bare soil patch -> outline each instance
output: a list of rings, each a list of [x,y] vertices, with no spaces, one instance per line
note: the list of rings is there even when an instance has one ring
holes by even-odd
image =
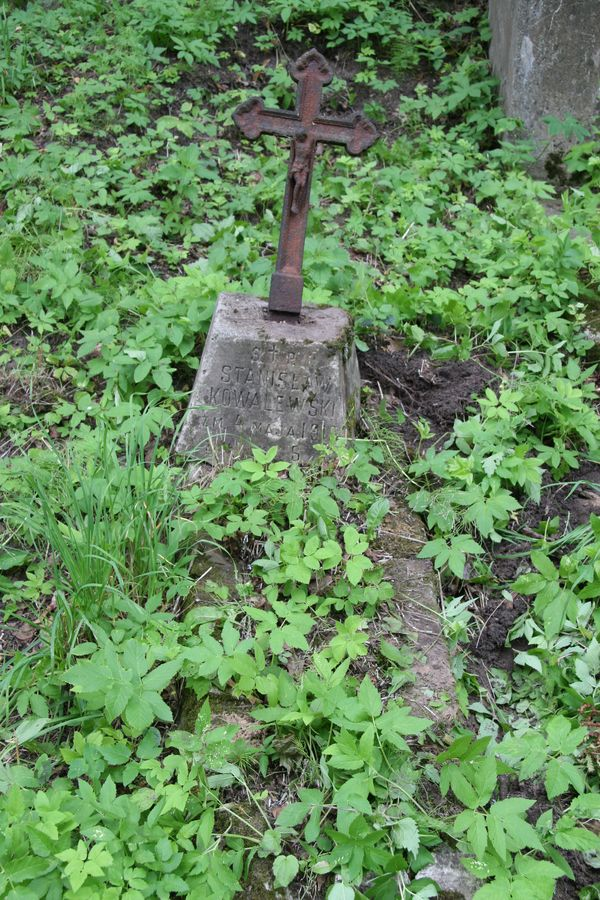
[[[497,381],[501,374],[488,366],[482,356],[463,361],[455,360],[445,361],[433,360],[428,352],[421,350],[410,350],[402,341],[391,339],[386,348],[376,348],[360,354],[359,361],[362,377],[382,396],[391,401],[388,411],[400,410],[406,417],[406,421],[395,428],[402,435],[410,450],[417,445],[419,437],[416,425],[419,419],[425,419],[430,425],[437,440],[450,431],[456,419],[464,418],[475,397],[483,392],[485,388]]]

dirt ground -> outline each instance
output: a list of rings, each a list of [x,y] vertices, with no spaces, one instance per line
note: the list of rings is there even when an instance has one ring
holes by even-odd
[[[427,352],[420,350],[410,350],[401,341],[391,339],[385,348],[373,349],[360,355],[360,365],[363,379],[376,387],[377,393],[391,401],[390,406],[401,411],[406,417],[406,421],[397,429],[404,439],[410,452],[415,449],[419,439],[416,423],[419,419],[428,420],[437,440],[451,430],[455,419],[464,417],[468,407],[473,405],[473,398],[498,379],[500,374],[486,366],[484,359],[475,357],[466,361],[434,361]]]

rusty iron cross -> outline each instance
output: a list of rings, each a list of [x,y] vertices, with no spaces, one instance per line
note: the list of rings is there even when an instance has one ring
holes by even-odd
[[[313,48],[290,65],[290,73],[298,85],[295,112],[266,108],[260,97],[251,98],[240,105],[233,114],[234,121],[248,138],[255,139],[263,133],[293,138],[284,201],[276,268],[271,281],[269,299],[269,311],[299,315],[301,310],[303,285],[302,269],[312,173],[317,142],[344,144],[349,154],[357,155],[374,143],[378,136],[374,124],[359,113],[347,119],[328,118],[320,115],[322,88],[332,80],[333,72],[324,57]]]

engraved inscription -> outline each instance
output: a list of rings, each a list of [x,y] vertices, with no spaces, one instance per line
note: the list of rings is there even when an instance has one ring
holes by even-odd
[[[307,395],[297,394],[267,394],[261,398],[258,392],[251,392],[218,386],[206,388],[204,402],[210,406],[217,406],[221,408],[254,409],[277,413],[304,413],[311,417],[320,416],[334,416],[336,408],[336,400],[332,397],[315,396],[312,392]]]
[[[293,425],[278,422],[266,421],[249,421],[242,416],[238,415],[233,423],[229,423],[229,428],[245,430],[248,436],[261,435],[279,438],[283,437],[301,439],[312,439],[317,440],[321,439],[323,430],[322,425],[317,422],[310,423],[306,421],[299,422]],[[229,429],[225,418],[220,414],[207,411],[196,414],[194,421],[195,426],[202,426],[215,435],[225,433]]]
[[[327,441],[331,432],[344,432],[347,426],[351,395],[354,411],[358,392],[357,366],[350,367],[343,356],[341,336],[346,334],[346,319],[333,311],[312,311],[308,322],[286,330],[278,320],[264,319],[264,302],[239,295],[223,295],[219,301],[194,388],[189,414],[182,427],[178,447],[209,457],[214,447],[224,444],[232,448],[241,443],[249,443],[264,447],[278,445],[283,458],[304,460],[312,457],[314,445]],[[223,315],[225,326],[220,327],[220,306],[227,310]],[[331,318],[340,320],[339,328],[331,328]],[[323,318],[323,336],[315,325]]]
[[[202,400],[206,406],[216,408],[222,413],[218,422],[223,423],[223,412],[240,410],[250,415],[238,415],[229,425],[235,429],[245,428],[249,435],[261,434],[274,437],[320,438],[323,429],[316,424],[311,432],[310,419],[326,420],[335,417],[339,400],[335,395],[331,376],[328,371],[310,371],[300,364],[300,349],[282,345],[267,344],[251,347],[246,355],[247,364],[222,363],[218,375],[219,384],[206,384]],[[218,424],[208,418],[201,423],[210,430]]]

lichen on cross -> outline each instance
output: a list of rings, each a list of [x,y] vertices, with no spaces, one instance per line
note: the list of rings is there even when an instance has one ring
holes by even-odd
[[[303,279],[301,274],[310,195],[310,189],[316,146],[318,142],[344,144],[349,154],[357,155],[374,143],[378,136],[374,124],[359,113],[348,119],[328,118],[320,115],[322,88],[332,80],[333,72],[324,57],[313,48],[290,65],[290,73],[298,85],[295,112],[266,108],[261,98],[255,97],[244,102],[234,111],[233,120],[248,138],[255,139],[263,133],[293,138],[285,193],[276,269],[271,281],[269,300],[269,311],[299,315],[302,303]]]

